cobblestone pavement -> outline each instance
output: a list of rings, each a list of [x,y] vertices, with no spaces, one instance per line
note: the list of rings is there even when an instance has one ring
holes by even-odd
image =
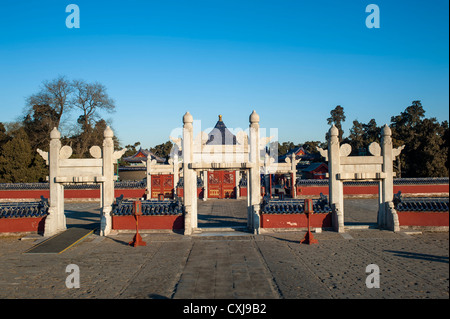
[[[34,239],[20,240],[19,236],[0,237],[0,298],[174,298],[235,298],[274,299],[323,298],[327,299],[360,298],[449,298],[449,232],[412,235],[403,232],[397,233],[375,229],[361,230],[350,230],[344,234],[327,231],[314,234],[319,244],[309,246],[298,244],[304,235],[303,231],[271,233],[259,235],[244,234],[239,232],[204,234],[189,237],[178,234],[148,233],[141,235],[148,246],[134,248],[127,245],[134,235],[125,233],[104,237],[93,234],[78,244],[61,254],[25,254],[24,252],[37,243]],[[380,288],[366,288],[366,267],[369,263],[378,265],[380,272]],[[77,264],[80,270],[80,288],[67,289],[65,281],[68,275],[65,268],[70,264]],[[87,206],[70,205],[69,210],[89,210]],[[72,216],[76,221],[87,220],[95,215]]]
[[[344,224],[353,226],[364,225],[377,224],[378,201],[379,202],[378,198],[363,199],[346,198],[344,201]]]
[[[247,227],[247,199],[209,199],[205,201],[198,200],[198,228],[209,227]]]

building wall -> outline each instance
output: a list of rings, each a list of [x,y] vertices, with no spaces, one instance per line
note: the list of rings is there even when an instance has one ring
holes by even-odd
[[[128,171],[119,171],[119,180],[124,181],[129,180],[133,180],[138,181],[143,180],[146,176],[146,171],[144,170],[130,170]]]
[[[394,185],[394,193],[400,191],[405,195],[416,195],[420,194],[429,195],[448,196],[449,192],[449,184],[420,184]],[[12,199],[16,200],[21,199],[21,200],[40,199],[40,196],[49,197],[49,189],[30,189],[23,186],[27,184],[21,184],[23,187],[21,188],[0,189],[0,200],[5,200]],[[328,184],[324,182],[314,182],[308,185],[297,185],[297,193],[298,197],[307,196],[318,196],[321,194],[328,195]],[[100,192],[99,188],[93,189],[72,189],[65,187],[64,194],[65,199],[100,199]],[[378,195],[378,185],[344,185],[344,195],[349,196],[353,196]],[[145,196],[145,188],[115,188],[115,198],[123,194],[125,198],[140,198]],[[247,194],[247,188],[240,188],[240,196],[244,198]],[[197,193],[201,199],[203,195],[203,188],[198,188]],[[178,196],[183,196],[183,190],[181,187],[178,191]]]

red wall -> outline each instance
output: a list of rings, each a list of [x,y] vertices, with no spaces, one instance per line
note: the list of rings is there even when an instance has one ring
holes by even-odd
[[[44,231],[45,217],[35,217],[33,218],[4,218],[0,219],[0,233],[29,232],[36,232],[41,233]],[[164,215],[162,216],[143,216],[139,217],[139,229],[164,229],[179,230],[184,229],[184,217],[179,215],[177,216]],[[122,229],[129,229],[134,230],[136,227],[136,223],[133,216],[112,216],[112,228],[117,230]]]
[[[199,188],[201,187],[197,188],[197,194],[198,198],[203,198],[203,188]],[[178,187],[177,192],[178,197],[183,197],[184,195],[184,190],[183,188],[179,188]]]
[[[4,218],[0,219],[0,233],[7,232],[44,232],[44,221],[46,216],[42,217],[18,218]]]
[[[168,229],[177,230],[184,229],[184,217],[180,215],[171,216],[169,215],[164,215],[162,216],[140,216],[138,221],[139,229]],[[129,229],[133,230],[136,229],[136,219],[132,216],[112,216],[112,229],[120,230]]]
[[[421,185],[394,185],[394,193],[398,193],[399,190],[404,194],[434,194],[439,193],[448,195],[449,191],[449,184],[423,184]],[[378,195],[378,185],[364,185],[358,186],[344,185],[344,195]],[[318,196],[322,193],[327,196],[329,193],[328,184],[323,186],[297,186],[297,195],[314,196]]]
[[[315,196],[319,196],[321,192],[322,193],[325,195],[328,195],[329,191],[328,185],[326,186],[304,186],[298,187],[297,185],[297,196],[303,196],[301,195],[307,196],[311,196],[311,195]]]
[[[429,184],[428,185],[424,184],[422,185],[394,185],[394,194],[401,190],[402,194],[413,194],[422,193],[426,194],[433,193],[446,193],[447,197],[448,196],[449,192],[449,185],[447,184],[439,184],[435,185]]]
[[[411,212],[403,211],[401,212],[397,212],[400,226],[449,226],[449,212]]]
[[[305,214],[261,214],[261,228],[307,228],[307,218]],[[332,227],[332,221],[331,223],[332,213],[326,214],[314,214],[310,215],[310,223],[311,227],[315,228]]]

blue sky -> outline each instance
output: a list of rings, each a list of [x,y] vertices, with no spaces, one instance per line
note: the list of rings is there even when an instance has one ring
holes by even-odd
[[[172,130],[182,125],[182,116],[187,111],[202,122],[202,128],[213,127],[220,113],[229,128],[248,128],[248,115],[255,109],[260,115],[261,127],[278,129],[278,140],[298,143],[310,140],[324,140],[330,110],[337,105],[343,106],[347,117],[343,127],[346,136],[354,118],[366,123],[373,117],[380,126],[390,122],[390,117],[401,112],[415,100],[421,100],[428,117],[436,117],[439,121],[448,120],[449,83],[448,0],[418,1],[319,1],[281,0],[237,1],[231,0],[185,1],[10,1],[0,0],[0,122],[14,121],[22,114],[26,97],[38,91],[42,82],[65,74],[68,78],[100,82],[106,86],[109,94],[116,102],[117,112],[103,115],[112,122],[113,129],[123,145],[140,141],[145,148],[167,141]],[[380,7],[380,29],[368,29],[365,24],[366,16],[365,8],[372,2]],[[80,9],[80,29],[66,29],[66,5],[76,3]],[[74,122],[73,115],[66,117],[69,124]]]

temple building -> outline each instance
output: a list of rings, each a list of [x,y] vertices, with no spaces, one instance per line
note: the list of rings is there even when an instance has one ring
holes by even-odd
[[[144,166],[143,162],[147,161],[148,156],[151,156],[151,158],[156,160],[159,163],[165,163],[167,159],[158,156],[156,155],[152,152],[148,150],[140,148],[136,154],[123,158],[124,161],[130,164],[130,166]]]
[[[140,148],[136,154],[123,158],[123,161],[127,162],[130,165],[124,166],[120,166],[118,170],[119,174],[119,180],[141,180],[145,179],[146,175],[146,170],[144,162],[146,162],[148,157],[157,161],[157,162],[162,164],[166,162],[166,159],[156,155],[152,152],[146,149]]]
[[[222,119],[222,115],[219,115],[219,119],[215,126],[208,135],[208,139],[206,143],[206,145],[235,145],[237,144],[236,137],[235,135],[231,133],[224,123]]]
[[[302,170],[303,178],[306,179],[327,179],[328,167],[329,166],[325,163],[321,162],[315,162],[317,163],[312,163],[307,167],[303,169]]]
[[[240,196],[237,193],[239,187],[240,175],[240,171],[215,170],[207,172],[207,198],[235,198]],[[208,138],[205,145],[235,145],[238,143],[235,135],[231,133],[222,120],[222,115],[219,115],[219,118],[215,126],[208,135]],[[205,185],[205,176],[203,176],[203,181]]]

